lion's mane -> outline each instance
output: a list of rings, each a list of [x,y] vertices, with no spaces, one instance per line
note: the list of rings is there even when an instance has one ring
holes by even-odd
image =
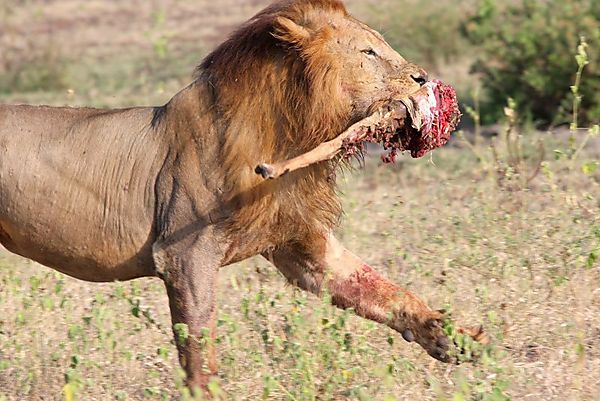
[[[214,114],[218,117],[218,129],[222,139],[223,167],[226,173],[229,201],[235,203],[228,229],[233,233],[243,231],[249,243],[262,236],[271,235],[269,242],[275,244],[302,239],[306,236],[325,231],[337,223],[341,212],[333,178],[335,161],[322,163],[271,182],[263,182],[253,171],[258,162],[288,159],[305,152],[334,137],[349,125],[350,117],[340,92],[338,68],[342,60],[333,59],[324,48],[324,43],[334,32],[327,22],[335,14],[348,15],[343,3],[336,0],[297,0],[278,3],[257,14],[207,57],[197,69],[197,82],[204,82],[211,93]]]

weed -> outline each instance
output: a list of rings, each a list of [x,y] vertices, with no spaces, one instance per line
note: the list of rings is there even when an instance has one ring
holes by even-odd
[[[169,40],[168,36],[165,32],[165,25],[167,16],[165,9],[161,9],[153,12],[152,17],[153,22],[152,29],[145,34],[146,38],[151,42],[154,53],[154,56],[160,60],[164,60],[168,54],[168,46]]]
[[[0,60],[0,93],[13,93],[47,91],[59,91],[68,88],[68,63],[59,48],[52,44],[48,44],[47,48],[41,49],[31,48],[24,51],[6,52]],[[27,46],[34,46],[32,43]]]

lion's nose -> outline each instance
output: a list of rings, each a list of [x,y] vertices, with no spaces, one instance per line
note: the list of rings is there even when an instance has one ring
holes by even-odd
[[[428,82],[428,75],[426,71],[421,69],[416,73],[411,74],[411,78],[417,83],[421,86]]]

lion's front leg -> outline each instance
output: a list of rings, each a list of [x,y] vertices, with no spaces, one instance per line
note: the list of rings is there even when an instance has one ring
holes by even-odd
[[[443,313],[431,309],[420,299],[416,295],[384,278],[370,266],[361,262],[353,265],[357,269],[347,276],[336,276],[334,272],[328,283],[328,288],[332,295],[334,304],[343,308],[354,308],[358,315],[387,325],[400,333],[407,342],[417,342],[433,357],[442,361],[448,361],[448,339],[442,329]],[[335,271],[335,264],[330,263],[327,265]]]
[[[208,247],[202,240],[189,238],[171,239],[156,243],[153,248],[156,268],[165,284],[169,300],[175,340],[178,350],[180,363],[186,374],[186,384],[194,394],[200,390],[207,391],[209,381],[217,374],[216,347],[215,349],[217,308],[216,291],[219,260],[212,247]]]
[[[449,361],[448,351],[449,342],[442,328],[442,313],[431,309],[415,295],[381,276],[371,267],[341,245],[333,235],[315,239],[310,243],[296,244],[282,247],[271,254],[266,255],[291,282],[309,291],[319,294],[325,284],[332,297],[333,303],[342,308],[352,308],[362,317],[385,324],[399,332],[406,341],[419,343],[432,357],[442,361]]]

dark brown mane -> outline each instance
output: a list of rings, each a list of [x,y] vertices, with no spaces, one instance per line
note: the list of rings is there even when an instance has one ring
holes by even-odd
[[[348,107],[342,103],[337,71],[339,60],[332,59],[322,44],[334,33],[329,22],[333,17],[348,17],[347,12],[342,2],[335,0],[294,0],[276,3],[253,17],[207,57],[197,69],[196,84],[209,88],[214,95],[214,108],[224,135],[223,153],[230,197],[245,205],[240,211],[231,230],[261,231],[266,224],[305,221],[307,226],[321,231],[337,222],[340,210],[331,176],[333,169],[331,163],[324,163],[277,182],[259,186],[260,180],[253,171],[256,164],[261,161],[285,159],[302,153],[335,136],[349,125]],[[310,31],[311,38],[302,45],[284,25],[286,21]],[[305,201],[303,207],[294,208],[295,212],[304,211],[303,216],[287,216],[283,205]],[[313,199],[299,199],[310,193],[315,194]],[[281,237],[273,241],[281,244]]]

